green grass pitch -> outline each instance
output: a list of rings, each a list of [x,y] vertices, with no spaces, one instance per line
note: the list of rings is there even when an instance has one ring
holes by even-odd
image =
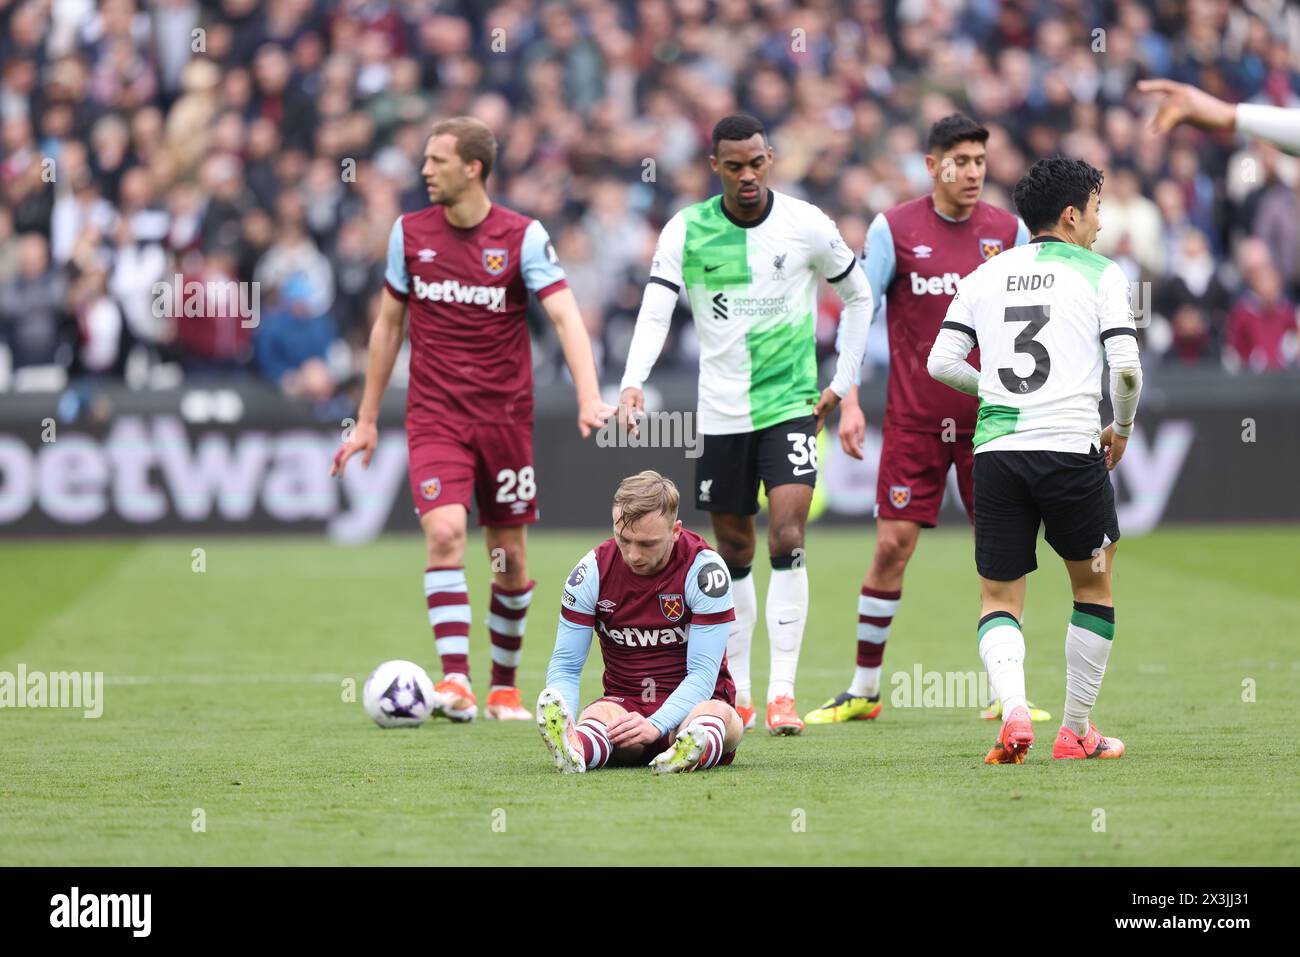
[[[1190,528],[1122,541],[1117,560],[1117,637],[1095,718],[1104,731],[1125,738],[1129,754],[1117,762],[1050,762],[1053,720],[1022,767],[983,766],[996,727],[969,708],[887,708],[878,722],[811,728],[799,739],[748,733],[732,768],[660,779],[639,768],[560,777],[531,723],[426,724],[418,729],[380,730],[344,694],[345,678],[360,684],[379,661],[406,656],[437,672],[421,591],[422,543],[401,536],[350,549],[303,539],[190,539],[0,546],[0,670],[103,671],[106,683],[103,717],[51,709],[0,709],[0,864],[1054,864],[1300,864],[1297,720],[1300,715],[1300,593],[1296,567],[1300,530]],[[910,569],[885,661],[886,695],[897,671],[977,672],[978,593],[968,532],[926,532]],[[853,665],[856,595],[873,540],[867,532],[815,530],[807,543],[813,602],[797,686],[801,713],[845,687]],[[1031,576],[1025,625],[1029,695],[1059,720],[1063,696],[1063,638],[1070,605],[1064,570],[1040,541],[1040,570]],[[530,565],[538,583],[520,677],[527,701],[539,693],[551,647],[560,585],[575,561],[603,535],[535,532]],[[471,661],[482,697],[488,669],[486,561],[477,543],[469,577],[475,616]],[[756,633],[755,685],[766,687],[766,634]],[[585,699],[598,695],[599,652],[594,652],[583,681]],[[205,548],[206,572],[191,571],[195,547]],[[755,568],[761,601],[768,573]]]

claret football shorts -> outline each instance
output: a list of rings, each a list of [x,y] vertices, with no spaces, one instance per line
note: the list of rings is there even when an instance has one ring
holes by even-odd
[[[408,432],[408,469],[411,492],[416,511],[421,516],[435,507],[448,504],[462,504],[468,511],[472,498],[477,502],[480,525],[494,527],[534,524],[538,517],[537,483],[534,469],[531,426],[473,423],[456,430]]]

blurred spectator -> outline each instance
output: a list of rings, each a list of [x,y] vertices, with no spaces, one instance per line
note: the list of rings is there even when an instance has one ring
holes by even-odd
[[[305,275],[293,274],[280,284],[276,304],[262,319],[254,338],[257,361],[264,375],[287,395],[322,403],[333,395],[335,383],[327,362],[329,350],[337,335],[334,320],[328,313],[320,313],[313,307],[316,300],[310,279]]]
[[[1141,194],[1136,172],[1131,167],[1121,167],[1108,173],[1102,190],[1101,227],[1093,250],[1110,258],[1131,257],[1146,275],[1160,275],[1164,269],[1163,228],[1159,207],[1150,199]]]
[[[67,279],[63,271],[50,262],[46,239],[38,234],[26,234],[19,238],[17,273],[0,288],[0,340],[9,346],[14,370],[26,366],[61,364],[60,346],[64,341],[65,310],[68,293]]]
[[[1156,346],[1168,363],[1194,364],[1216,360],[1220,353],[1222,334],[1222,318],[1231,298],[1217,275],[1218,265],[1210,251],[1207,238],[1198,230],[1187,226],[1182,232],[1172,256],[1173,274],[1158,284],[1154,291],[1154,308],[1169,326],[1162,337],[1168,344]],[[1156,344],[1156,335],[1148,335],[1148,344]]]
[[[1225,335],[1225,361],[1231,369],[1243,369],[1255,372],[1271,372],[1295,366],[1300,345],[1297,341],[1299,316],[1295,304],[1284,296],[1281,279],[1266,246],[1257,239],[1242,244],[1241,269],[1247,289],[1239,295],[1229,314]]]
[[[251,284],[238,282],[235,255],[226,250],[214,250],[206,254],[191,253],[192,271],[180,277],[186,302],[197,291],[200,307],[175,318],[176,340],[182,366],[187,373],[215,374],[236,372],[245,366],[250,356],[254,322],[262,322],[260,301],[255,298]]]

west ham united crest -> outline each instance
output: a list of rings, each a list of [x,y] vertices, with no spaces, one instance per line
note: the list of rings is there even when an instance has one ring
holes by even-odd
[[[482,250],[482,260],[485,271],[494,276],[502,274],[508,266],[508,250],[504,248],[488,248]]]
[[[674,623],[680,620],[684,613],[684,605],[683,594],[660,594],[658,598],[661,611],[667,620]]]
[[[981,256],[984,260],[988,260],[1003,250],[1003,241],[1000,239],[988,238],[979,238]]]
[[[910,503],[911,493],[910,486],[902,485],[891,485],[889,491],[891,503],[896,508],[900,509],[905,507]]]
[[[419,488],[422,495],[427,501],[433,501],[437,499],[441,492],[441,482],[439,478],[436,477],[421,481]]]

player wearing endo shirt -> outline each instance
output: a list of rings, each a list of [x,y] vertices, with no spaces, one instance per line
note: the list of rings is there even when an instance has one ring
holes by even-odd
[[[559,771],[573,773],[614,765],[649,764],[655,773],[692,772],[730,764],[744,732],[743,722],[734,708],[735,690],[725,659],[729,625],[735,618],[730,579],[723,561],[703,538],[683,528],[677,516],[680,496],[674,484],[655,471],[644,471],[621,482],[612,509],[615,535],[587,553],[568,578],[563,593],[555,647],[536,713],[538,727]],[[580,700],[580,677],[590,649],[593,630],[598,634],[605,667],[602,696],[584,709],[576,726],[572,719]]]
[[[950,470],[955,470],[958,491],[969,516],[973,509],[973,437],[977,402],[934,381],[926,372],[926,359],[960,279],[997,254],[1028,241],[1028,230],[1014,215],[980,199],[985,181],[988,129],[960,112],[936,121],[928,133],[925,163],[933,182],[932,192],[877,214],[869,228],[862,262],[876,305],[884,310],[888,327],[889,373],[875,500],[876,538],[874,550],[857,597],[856,668],[848,688],[804,716],[809,725],[878,719],[882,709],[880,685],[887,640],[901,604],[905,571],[915,552],[922,530],[936,526]],[[856,382],[842,404],[838,433],[844,453],[862,460],[866,421],[860,406]],[[1031,705],[1031,714],[1037,721],[1051,718]],[[1001,717],[996,701],[984,717]]]
[[[929,356],[927,367],[936,380],[980,399],[975,436],[975,555],[981,581],[980,656],[1005,713],[1001,733],[985,760],[991,764],[1022,763],[1034,737],[1024,691],[1025,642],[1021,629],[1028,573],[1036,568],[1036,543],[1041,523],[1047,542],[1064,561],[1075,599],[1065,634],[1066,692],[1063,721],[1052,750],[1053,759],[1116,758],[1126,753],[1123,741],[1101,735],[1091,718],[1116,633],[1111,570],[1120,533],[1109,471],[1121,460],[1136,414],[1142,379],[1128,280],[1120,266],[1090,250],[1100,228],[1101,172],[1083,161],[1058,157],[1037,162],[1014,188],[1015,205],[1034,235],[1030,243],[994,258],[962,281]],[[1109,367],[1114,422],[1103,430],[1098,416],[1104,360]],[[965,359],[977,344],[982,354],[978,372]]]
[[[581,434],[600,427],[613,410],[601,403],[590,343],[575,300],[542,223],[489,201],[485,185],[498,149],[490,129],[478,119],[458,117],[433,124],[421,170],[432,206],[400,216],[392,228],[380,315],[371,330],[364,395],[353,432],[339,451],[331,474],[342,475],[349,458],[360,451],[367,467],[376,446],[379,407],[409,325],[410,355],[406,419],[411,494],[426,540],[425,598],[444,678],[435,687],[434,713],[463,723],[477,717],[477,700],[471,688],[468,657],[471,616],[464,566],[468,510],[475,500],[494,574],[488,614],[492,667],[486,717],[527,720],[515,678],[533,586],[526,565],[526,527],[538,518],[538,485],[532,451],[533,402],[530,339],[524,315],[532,292],[555,327],[577,390]]]

